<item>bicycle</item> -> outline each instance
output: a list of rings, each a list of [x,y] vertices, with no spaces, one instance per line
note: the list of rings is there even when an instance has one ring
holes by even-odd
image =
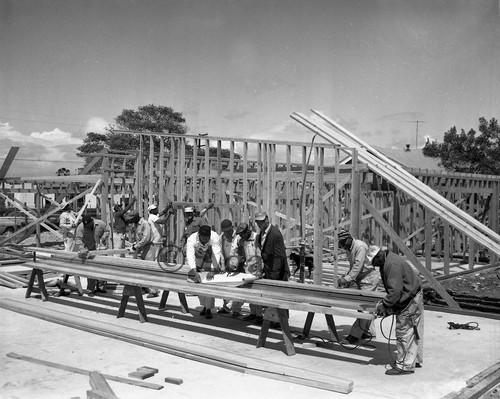
[[[177,271],[183,267],[184,263],[184,253],[182,248],[174,244],[168,243],[167,232],[166,226],[163,230],[162,245],[158,253],[157,258],[157,262],[161,269],[167,272],[172,273]],[[162,216],[167,214],[165,221],[161,224],[166,224],[166,222],[170,216],[173,212],[171,205],[166,207],[164,211],[159,215]]]

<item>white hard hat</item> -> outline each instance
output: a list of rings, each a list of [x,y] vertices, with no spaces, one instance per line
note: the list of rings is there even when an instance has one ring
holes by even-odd
[[[192,213],[194,212],[194,208],[189,206],[185,208],[184,211],[186,213]]]
[[[153,204],[149,205],[147,209],[149,210],[147,211],[150,211],[154,209],[157,209],[157,205]]]

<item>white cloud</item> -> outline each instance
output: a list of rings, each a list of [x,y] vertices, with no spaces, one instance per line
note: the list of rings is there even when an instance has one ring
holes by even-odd
[[[86,126],[85,128],[86,132],[91,132],[103,134],[107,132],[105,128],[109,126],[109,122],[102,118],[98,117],[92,117],[86,122]]]
[[[82,143],[81,139],[73,138],[71,133],[63,131],[56,127],[53,131],[36,132],[32,132],[29,136],[37,140],[40,140],[40,144],[45,147],[49,147],[65,145],[71,144],[72,145],[79,145]]]

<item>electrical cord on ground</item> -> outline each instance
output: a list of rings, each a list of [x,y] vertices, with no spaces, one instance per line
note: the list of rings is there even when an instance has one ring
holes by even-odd
[[[477,322],[470,322],[462,324],[458,323],[450,322],[448,322],[448,329],[457,329],[476,330],[480,330],[479,325]]]
[[[399,363],[404,363],[404,361],[406,357],[406,353],[405,348],[401,341],[396,338],[391,338],[392,331],[394,326],[395,319],[395,315],[388,315],[383,317],[382,317],[380,321],[380,330],[383,337],[388,340],[387,346],[390,358],[394,364],[398,364],[397,357],[396,359],[393,355],[393,351],[391,349],[391,341],[396,341],[400,343],[401,348],[404,352],[403,360]],[[389,317],[391,317],[391,324],[388,337],[385,335],[382,324],[384,320]]]

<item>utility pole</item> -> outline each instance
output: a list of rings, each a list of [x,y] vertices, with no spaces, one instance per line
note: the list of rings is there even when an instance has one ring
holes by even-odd
[[[410,121],[406,121],[404,122],[415,123],[416,125],[416,144],[415,149],[418,149],[418,133],[419,125],[427,121],[419,120],[412,120]]]

